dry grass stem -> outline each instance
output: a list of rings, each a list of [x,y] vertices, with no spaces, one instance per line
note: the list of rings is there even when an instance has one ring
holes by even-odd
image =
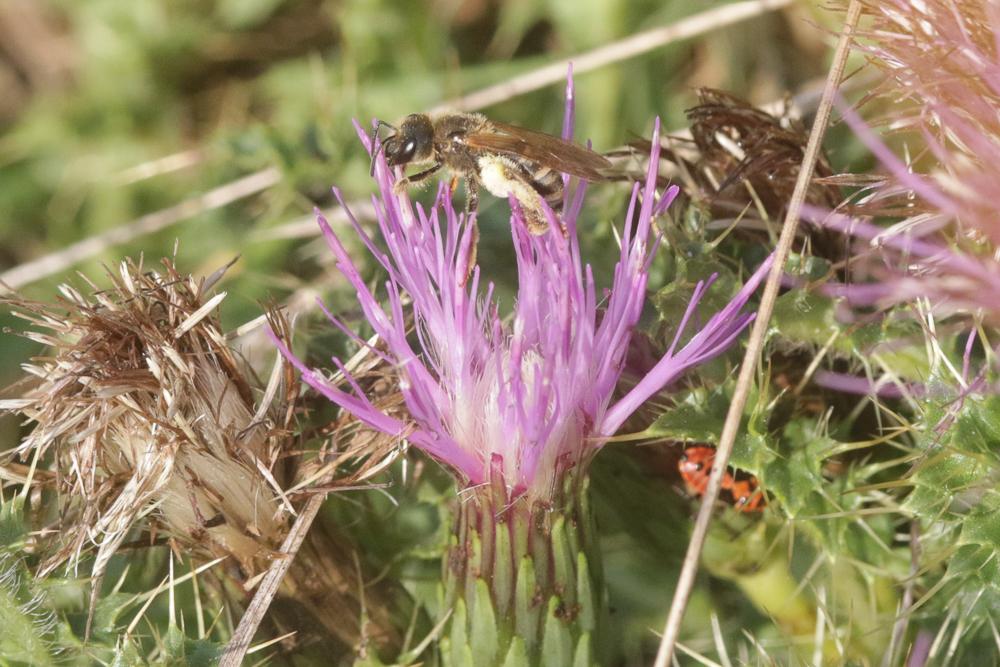
[[[316,222],[315,214],[309,214],[275,227],[261,230],[253,233],[249,239],[253,242],[264,242],[300,238],[310,238],[319,235],[319,229]],[[359,219],[374,219],[374,208],[369,197],[349,202],[347,208]],[[323,214],[331,225],[335,228],[348,222],[348,218],[345,207],[326,209]]]
[[[14,267],[0,274],[0,295],[59,273],[83,261],[94,257],[114,246],[130,242],[142,236],[157,232],[179,222],[210,210],[216,209],[266,190],[279,182],[282,174],[275,168],[270,167],[241,178],[168,208],[141,216],[133,221],[87,238],[58,251]]]
[[[648,52],[674,42],[688,39],[744,21],[791,4],[791,0],[750,0],[721,6],[680,20],[667,26],[651,29],[577,55],[556,61],[537,69],[469,94],[445,102],[431,109],[431,113],[449,109],[478,110],[555,83],[564,82],[567,70],[571,63],[575,74],[583,73]]]
[[[120,185],[129,185],[161,175],[185,169],[200,163],[204,156],[203,152],[199,149],[190,149],[145,162],[121,171],[113,177],[113,181]]]
[[[775,304],[785,263],[791,249],[802,208],[811,180],[838,87],[843,74],[852,39],[861,11],[860,0],[851,0],[829,74],[823,96],[814,121],[793,197],[784,220],[781,234],[759,307],[724,424],[707,488],[704,493],[681,571],[656,658],[654,667],[667,667],[673,656],[683,616],[692,588],[714,508],[737,434]]]

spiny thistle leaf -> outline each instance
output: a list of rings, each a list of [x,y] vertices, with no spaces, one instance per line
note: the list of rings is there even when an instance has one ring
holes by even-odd
[[[136,642],[132,639],[127,639],[123,638],[119,642],[115,649],[111,663],[111,667],[133,667],[148,664],[142,655]]]
[[[56,664],[58,660],[57,627],[58,623],[56,614],[49,606],[44,593],[34,584],[30,573],[22,560],[4,548],[0,553],[0,638],[0,659],[41,667]]]
[[[188,638],[176,625],[171,625],[164,640],[168,663],[186,667],[212,667],[218,664],[219,659],[223,653],[226,645],[202,639],[193,640]]]
[[[698,389],[687,392],[681,400],[659,415],[643,434],[651,438],[691,443],[716,443],[721,435],[722,423],[729,405],[729,387],[720,387],[712,390]],[[760,471],[766,454],[764,446],[764,431],[759,420],[763,413],[745,415],[735,444],[731,461],[734,466],[756,473]],[[756,401],[752,398],[749,402],[752,406]]]

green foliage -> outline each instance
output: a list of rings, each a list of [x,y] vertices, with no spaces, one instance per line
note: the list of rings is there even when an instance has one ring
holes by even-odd
[[[55,665],[55,648],[54,635],[55,617],[51,609],[46,608],[44,599],[36,596],[39,592],[31,585],[31,576],[24,563],[5,552],[0,557],[0,624],[4,629],[0,642],[0,653],[5,659],[18,663],[36,665]]]
[[[512,0],[508,2],[405,2],[401,0],[94,0],[41,2],[71,46],[70,76],[61,83],[33,86],[22,104],[1,119],[0,262],[8,269],[198,196],[263,168],[276,167],[281,179],[267,190],[223,207],[207,206],[166,229],[82,258],[69,269],[27,284],[26,294],[49,301],[65,279],[90,292],[72,271],[79,269],[103,287],[99,266],[144,253],[148,263],[175,253],[181,269],[205,276],[240,255],[223,282],[225,323],[232,328],[259,316],[264,298],[301,305],[315,291],[352,326],[360,319],[354,293],[335,275],[308,219],[314,206],[333,208],[330,185],[340,186],[349,201],[366,201],[372,190],[367,159],[350,121],[397,118],[720,3],[642,0]],[[711,629],[716,618],[731,658],[767,651],[760,662],[796,664],[813,659],[816,618],[824,619],[828,640],[819,648],[825,664],[880,664],[906,589],[918,600],[903,641],[923,633],[957,647],[945,664],[969,664],[994,652],[992,619],[1000,602],[1000,398],[958,393],[965,319],[942,321],[932,333],[916,308],[898,307],[881,314],[858,312],[815,288],[781,293],[731,461],[734,474],[756,476],[769,501],[759,515],[719,507],[681,635],[708,662],[725,663]],[[676,466],[683,445],[718,442],[743,348],[738,345],[651,401],[625,435],[642,442],[610,442],[593,463],[590,494],[596,530],[556,522],[552,559],[523,555],[458,594],[448,631],[436,627],[454,590],[442,586],[441,559],[454,544],[455,490],[447,474],[415,454],[388,471],[382,492],[332,494],[315,528],[335,527],[358,566],[349,585],[391,580],[414,609],[396,628],[407,639],[398,657],[369,650],[358,664],[525,665],[540,654],[545,665],[649,664],[675,583],[697,503],[684,486]],[[200,579],[157,590],[175,565],[177,578],[199,564],[177,560],[161,536],[135,531],[99,586],[85,645],[91,586],[87,556],[72,576],[62,569],[36,580],[57,514],[51,485],[24,498],[14,475],[4,477],[0,519],[0,664],[215,665],[247,598],[227,564]],[[695,86],[710,85],[766,103],[826,73],[815,32],[802,33],[802,11],[819,23],[840,21],[805,4],[577,76],[577,136],[609,150],[647,132],[658,114],[667,129],[682,129]],[[664,238],[652,266],[643,342],[656,352],[667,348],[696,283],[717,276],[698,313],[702,319],[725,303],[770,249],[774,232],[725,234],[704,200],[659,219]],[[582,253],[602,281],[616,260],[626,189],[614,182],[591,187],[581,232]],[[483,197],[479,257],[506,309],[516,288],[505,202]],[[510,99],[483,111],[500,120],[552,132],[562,125],[562,84]],[[296,348],[319,360],[353,351],[355,343],[312,316],[296,320]],[[819,371],[897,380],[914,390],[901,399],[851,395],[814,381]],[[331,657],[303,634],[248,659],[300,665],[329,664]],[[842,264],[801,251],[789,259],[787,273],[811,287],[841,274]],[[8,336],[0,350],[0,380],[14,382],[37,345]],[[848,170],[859,149],[836,127],[828,144],[837,171]],[[311,408],[300,424],[308,434],[324,429],[333,413],[329,406]],[[18,443],[24,431],[13,419],[0,423],[0,453]],[[268,641],[289,629],[265,622],[255,640]],[[159,158],[186,155],[190,163],[156,172]],[[494,554],[516,553],[516,539],[498,538]],[[382,281],[379,266],[360,266],[367,280]],[[563,603],[573,607],[575,627],[562,623]],[[305,219],[300,237],[276,234]],[[246,348],[255,363],[272,351]],[[0,325],[22,329],[6,311]],[[985,345],[973,365],[990,360]],[[554,579],[560,590],[539,595]],[[471,557],[485,559],[481,542]]]

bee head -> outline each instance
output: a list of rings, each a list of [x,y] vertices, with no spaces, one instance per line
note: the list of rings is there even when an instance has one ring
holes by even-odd
[[[433,151],[434,128],[430,118],[424,114],[411,114],[405,118],[396,132],[385,139],[372,155],[372,172],[379,149],[383,151],[389,166],[405,165],[411,162],[422,162],[431,159]],[[376,133],[382,125],[393,127],[379,120]]]

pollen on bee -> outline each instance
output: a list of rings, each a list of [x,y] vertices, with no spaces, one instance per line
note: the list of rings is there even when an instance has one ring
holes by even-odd
[[[483,156],[478,159],[479,171],[479,177],[482,184],[491,194],[503,198],[513,195],[521,205],[529,230],[534,234],[543,233],[548,227],[545,216],[540,205],[541,199],[538,193],[528,184],[512,175],[517,172],[517,166],[506,159],[499,156]]]
[[[509,167],[503,159],[495,156],[479,157],[480,178],[484,187],[492,194],[498,197],[505,198],[513,193],[519,200],[522,198],[516,187],[518,183],[510,177]]]

